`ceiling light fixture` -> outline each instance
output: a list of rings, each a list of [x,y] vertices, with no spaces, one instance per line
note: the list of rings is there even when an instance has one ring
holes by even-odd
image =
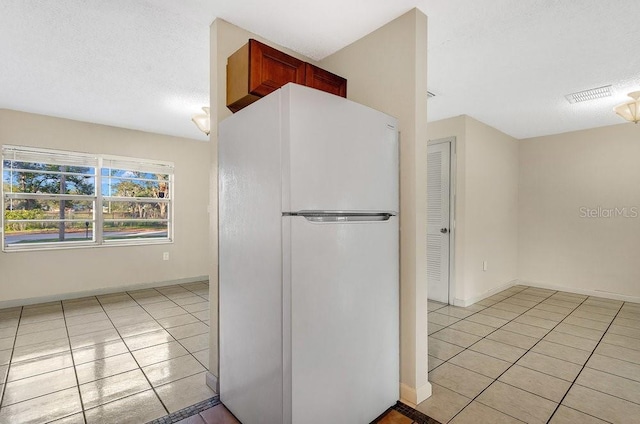
[[[633,100],[622,104],[617,106],[613,109],[617,114],[629,122],[633,122],[637,124],[640,120],[640,91],[636,91],[628,94]]]
[[[193,115],[192,120],[201,131],[208,135],[210,134],[210,107],[202,107],[202,110],[206,113],[202,114]]]

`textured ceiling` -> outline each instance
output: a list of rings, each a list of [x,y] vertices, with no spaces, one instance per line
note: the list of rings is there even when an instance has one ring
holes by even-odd
[[[640,34],[640,0],[325,0],[319,3],[295,0],[178,0],[1,0],[0,5],[0,107],[205,140],[189,118],[209,102],[209,24],[218,16],[313,58],[321,59],[416,6],[429,16],[429,89],[438,96],[429,100],[429,121],[467,114],[518,138],[556,133],[624,122],[610,110],[625,99],[627,92],[640,89],[640,55],[635,51]],[[572,105],[563,98],[566,93],[612,84],[614,97]]]
[[[428,2],[430,40],[428,53],[429,89],[439,95],[429,100],[428,114],[431,121],[464,113],[517,138],[523,138],[622,123],[625,122],[611,111],[614,106],[628,99],[626,93],[640,89],[640,59],[636,40],[640,40],[640,0],[438,0]],[[570,105],[563,95],[612,84],[613,97]]]

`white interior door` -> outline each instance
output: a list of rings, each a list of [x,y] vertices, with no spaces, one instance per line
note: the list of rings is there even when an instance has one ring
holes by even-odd
[[[427,164],[428,180],[427,199],[428,203],[427,218],[428,225],[427,242],[427,263],[428,299],[449,304],[450,233],[451,235],[450,216],[450,173],[451,141],[428,145],[428,155]]]

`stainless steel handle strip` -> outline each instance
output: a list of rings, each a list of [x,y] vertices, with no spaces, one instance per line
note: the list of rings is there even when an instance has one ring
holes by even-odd
[[[330,223],[351,222],[375,222],[388,221],[393,214],[385,212],[379,213],[340,212],[309,212],[305,211],[301,212],[284,213],[283,216],[298,216],[303,217],[309,221],[314,222],[326,222]]]

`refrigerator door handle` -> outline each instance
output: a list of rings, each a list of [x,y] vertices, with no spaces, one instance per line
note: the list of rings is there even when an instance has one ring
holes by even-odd
[[[300,212],[284,213],[283,216],[300,216],[311,222],[326,223],[367,222],[380,222],[387,221],[395,214],[388,212],[351,212],[307,211]]]

